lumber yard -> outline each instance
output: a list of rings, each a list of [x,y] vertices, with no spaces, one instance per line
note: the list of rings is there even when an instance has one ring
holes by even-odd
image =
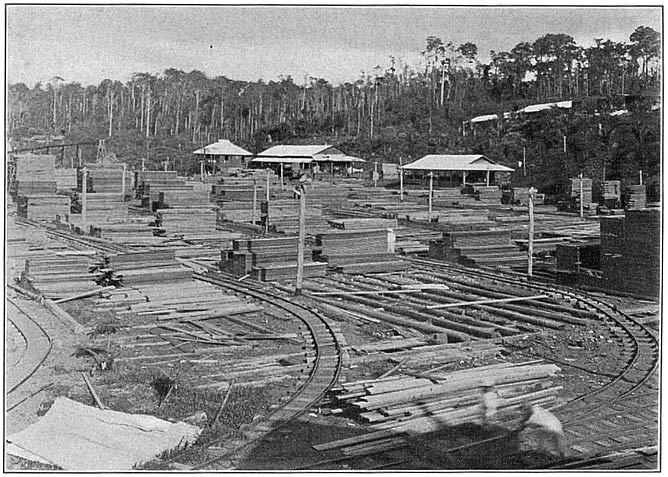
[[[550,203],[535,189],[502,190],[501,175],[510,173],[484,157],[427,156],[401,169],[401,187],[379,184],[373,175],[347,174],[331,160],[332,150],[313,150],[324,171],[305,168],[288,177],[278,150],[258,156],[262,169],[245,160],[207,175],[185,177],[172,170],[133,170],[99,145],[97,157],[83,158],[79,167],[61,167],[53,155],[20,152],[9,156],[6,228],[6,369],[7,451],[14,469],[69,470],[300,470],[597,469],[656,468],[658,448],[658,392],[661,211],[644,200],[642,187],[635,187],[626,209],[597,207],[589,178],[570,178],[565,186],[573,203],[569,211]],[[546,449],[526,413],[537,406],[562,423],[561,453]],[[146,438],[146,449],[127,448],[135,435],[112,439],[120,430],[140,426],[148,434],[149,424],[177,441]],[[460,161],[484,162],[477,177],[470,171],[457,186],[438,172],[456,170]],[[106,423],[68,431],[68,420],[78,417]],[[83,462],[65,451],[84,448],[92,457]],[[55,433],[65,436],[59,449],[47,438]],[[94,449],[95,439],[108,439],[109,449]],[[494,395],[493,413],[484,404],[488,392]]]

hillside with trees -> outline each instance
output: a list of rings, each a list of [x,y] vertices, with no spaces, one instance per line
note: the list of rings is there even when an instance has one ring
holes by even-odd
[[[624,43],[596,38],[594,47],[580,47],[569,34],[547,34],[532,42],[521,42],[509,51],[491,52],[489,63],[479,62],[477,45],[469,42],[458,45],[435,36],[427,37],[419,69],[390,57],[387,65],[362,74],[356,81],[333,86],[326,79],[281,77],[278,81],[238,81],[224,76],[210,77],[197,70],[186,72],[171,67],[160,74],[135,73],[127,83],[110,79],[88,86],[54,77],[47,84],[30,87],[20,83],[8,86],[7,130],[11,140],[42,134],[64,135],[69,142],[107,138],[108,149],[135,168],[146,157],[148,167],[157,167],[160,160],[177,161],[182,173],[197,171],[191,151],[223,137],[257,153],[274,143],[334,143],[348,153],[372,160],[406,163],[429,153],[483,153],[499,162],[516,168],[526,152],[528,175],[516,174],[516,180],[556,189],[567,178],[582,173],[598,180],[603,177],[634,182],[640,169],[648,176],[658,177],[660,165],[660,112],[654,107],[661,84],[660,33],[640,25]],[[510,113],[530,104],[574,100],[574,108],[511,118],[478,128],[475,134],[464,133],[464,123],[477,115]],[[656,201],[657,185],[650,191]]]

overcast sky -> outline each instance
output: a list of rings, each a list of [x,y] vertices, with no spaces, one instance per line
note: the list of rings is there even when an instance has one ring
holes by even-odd
[[[532,41],[547,33],[565,33],[573,36],[579,45],[590,46],[596,37],[626,42],[636,26],[645,25],[661,31],[661,7],[594,8],[428,7],[280,7],[101,6],[7,6],[6,63],[8,83],[23,82],[29,86],[57,75],[69,82],[96,84],[105,78],[127,81],[134,72],[162,73],[169,66],[187,71],[198,69],[212,77],[220,75],[239,80],[277,80],[280,75],[291,75],[301,84],[305,73],[336,83],[355,80],[363,69],[369,73],[377,65],[388,68],[390,54],[414,66],[429,34],[458,45],[468,41],[476,43],[481,60],[489,60],[489,50],[508,51],[520,41]]]

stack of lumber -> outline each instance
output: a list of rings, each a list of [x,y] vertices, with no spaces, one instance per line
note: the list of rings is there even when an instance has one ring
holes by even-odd
[[[423,230],[414,228],[401,227],[395,230],[396,239],[395,252],[403,254],[410,254],[427,255],[429,251],[429,245],[430,241],[441,237],[441,233],[436,231]]]
[[[592,187],[593,183],[592,179],[584,178],[583,179],[577,178],[571,178],[570,195],[574,200],[578,208],[581,201],[584,207],[588,207],[593,203]],[[582,181],[582,197],[580,197],[580,184]]]
[[[18,196],[16,200],[17,204],[17,212],[20,217],[38,221],[51,221],[59,218],[62,221],[66,221],[70,214],[71,199],[67,196],[54,194],[50,195],[42,194],[37,195],[26,195]]]
[[[467,264],[474,264],[486,266],[510,266],[525,262],[527,258],[525,253],[521,252],[510,240],[510,230],[479,230],[477,231],[467,231],[447,232],[443,234],[443,239],[430,242],[429,257],[441,260],[452,260]]]
[[[151,217],[135,217],[126,221],[118,223],[98,224],[91,226],[91,235],[97,237],[124,244],[150,244],[155,243],[154,232],[158,228],[150,226],[154,219]]]
[[[642,185],[631,185],[626,187],[627,203],[626,209],[630,210],[643,209],[647,207],[646,192],[646,186]]]
[[[122,194],[123,184],[124,164],[120,163],[114,164],[100,164],[90,163],[85,165],[88,171],[88,178],[89,186],[93,192],[113,194]],[[126,170],[125,175],[125,185],[126,195],[131,190],[132,186],[131,180],[132,176],[130,172]]]
[[[500,204],[502,196],[502,190],[497,186],[480,186],[476,185],[474,188],[475,193],[477,196],[480,202],[491,204]]]
[[[216,202],[219,207],[219,219],[222,223],[224,221],[235,222],[252,222],[253,214],[253,201],[229,201],[217,200]],[[260,221],[261,197],[258,193],[258,199],[255,205],[255,217],[257,224]]]
[[[158,221],[161,227],[168,235],[179,234],[206,234],[215,233],[218,213],[216,207],[212,205],[201,205],[203,206],[183,207],[179,207],[160,209],[156,211]]]
[[[181,265],[176,261],[174,251],[168,250],[155,250],[157,251],[135,252],[123,253],[107,257],[106,262],[106,268],[112,272],[111,278],[112,282],[119,282],[126,286],[144,283],[162,283],[179,282],[192,279],[192,270]]]
[[[490,225],[490,217],[489,210],[461,210],[433,211],[431,215],[431,219],[441,225],[456,229],[461,228],[465,228],[473,226],[485,226]],[[412,213],[406,216],[407,220],[414,221],[427,221],[429,217],[428,211],[421,211]]]
[[[500,422],[518,419],[520,407],[525,404],[536,404],[548,407],[557,399],[561,387],[552,385],[551,380],[560,369],[556,365],[528,363],[503,363],[445,373],[429,373],[425,376],[413,376],[399,375],[381,379],[344,383],[335,393],[334,397],[342,407],[348,408],[362,421],[370,423],[371,428],[378,431],[390,430],[395,433],[417,434],[435,431],[447,426],[454,426],[466,423],[482,423],[483,412],[480,403],[484,384],[493,383],[500,398],[497,418]]]
[[[363,218],[362,218],[357,219],[339,219],[329,220],[329,223],[332,228],[343,230],[372,230],[392,228],[395,228],[399,225],[396,219]]]
[[[279,238],[245,239],[233,240],[233,250],[222,250],[221,255],[221,261],[220,265],[221,271],[233,274],[237,276],[248,276],[263,281],[269,281],[295,278],[297,273],[298,237],[293,237]],[[312,254],[310,250],[304,249],[304,277],[312,277],[325,275],[326,263],[312,262],[311,258]]]
[[[556,251],[557,265],[557,272],[570,272],[579,273],[582,268],[593,270],[600,268],[600,247],[598,244],[576,243],[565,243],[557,245]]]
[[[21,154],[13,156],[12,163],[14,169],[14,180],[11,191],[12,195],[55,194],[56,190],[55,171],[55,156],[51,155]]]
[[[339,231],[320,234],[316,235],[316,245],[321,248],[321,256],[326,259],[330,266],[345,273],[379,273],[406,270],[409,266],[408,262],[398,258],[392,253],[388,253],[388,233],[386,229]]]
[[[521,205],[528,205],[529,201],[529,188],[522,188],[515,187],[513,190],[513,202],[518,203]],[[543,205],[545,198],[545,194],[540,194],[536,193],[534,200],[534,205]]]
[[[77,188],[77,168],[56,168],[55,171],[54,178],[56,182],[58,190],[64,190],[69,191]]]
[[[98,272],[91,272],[91,268],[100,261],[93,252],[56,252],[53,256],[37,258],[26,259],[24,277],[32,287],[40,292],[47,298],[57,299],[101,289],[97,283],[102,274]]]
[[[607,218],[601,221],[601,266],[604,278],[610,288],[634,293],[645,296],[659,296],[660,289],[661,225],[661,211],[657,209],[647,209],[643,210],[628,210],[622,223],[619,219]]]
[[[135,171],[136,198],[141,199],[143,207],[153,210],[153,203],[158,201],[160,192],[166,190],[183,188],[186,184],[184,178],[178,176],[177,171]]]
[[[293,199],[286,199],[284,200],[271,200],[267,206],[267,202],[262,202],[261,207],[262,215],[268,213],[269,226],[278,232],[289,234],[298,232],[299,226],[299,200]],[[307,233],[316,233],[317,231],[328,230],[329,226],[326,219],[323,215],[322,207],[309,201],[308,194],[305,212],[305,224]]]
[[[207,190],[195,190],[192,184],[181,187],[163,190],[158,193],[157,207],[162,209],[166,208],[199,206],[210,205],[209,194]]]
[[[114,193],[86,193],[86,222],[88,229],[84,233],[90,233],[90,227],[95,225],[124,222],[128,216],[128,205],[124,202],[124,198],[120,192]],[[72,218],[71,222],[80,227],[82,220],[81,214]],[[83,199],[80,194],[77,199],[79,206],[83,207]]]

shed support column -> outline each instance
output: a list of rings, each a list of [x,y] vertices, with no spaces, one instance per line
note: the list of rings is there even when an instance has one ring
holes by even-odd
[[[466,171],[463,171],[463,184],[465,187],[466,183],[466,175],[467,175]]]
[[[490,173],[489,168],[486,173],[486,186],[489,187],[490,183]]]
[[[284,165],[282,161],[280,164],[280,174],[281,186],[281,190],[285,190],[284,181]]]
[[[431,222],[432,214],[433,191],[433,172],[429,172],[429,190],[428,211],[428,222]]]

